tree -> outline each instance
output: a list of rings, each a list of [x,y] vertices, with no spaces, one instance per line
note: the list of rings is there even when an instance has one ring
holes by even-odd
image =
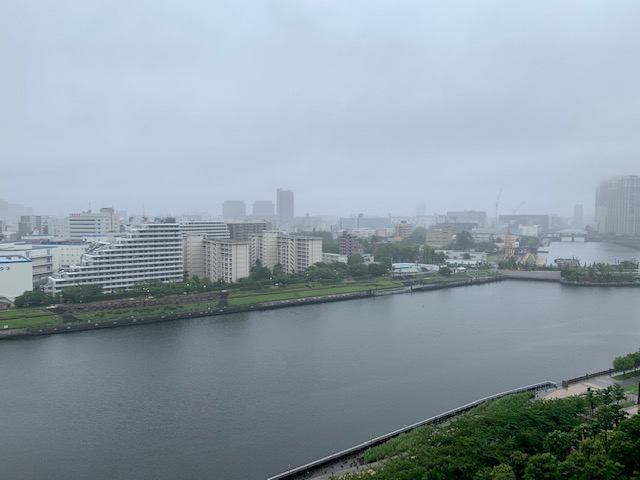
[[[626,356],[615,357],[612,363],[614,369],[622,371],[624,375],[628,371],[633,370],[634,366],[634,359],[628,355],[624,355]]]
[[[53,296],[49,294],[38,288],[32,291],[28,291],[19,296],[15,298],[14,305],[19,308],[35,307],[42,306],[51,305],[54,301]]]
[[[93,297],[99,296],[103,293],[102,286],[95,284],[90,285],[84,285],[65,288],[60,294],[61,298],[64,303],[82,303],[86,301],[90,301]]]
[[[465,250],[471,249],[474,244],[474,240],[470,232],[466,231],[462,231],[456,235],[455,242],[454,246],[458,249]]]
[[[516,476],[513,468],[509,465],[504,464],[500,464],[496,466],[491,468],[486,468],[477,473],[473,480],[516,480]]]
[[[551,480],[560,479],[558,459],[550,453],[542,453],[544,454],[534,455],[530,457],[522,480]]]
[[[452,273],[451,269],[449,267],[445,266],[439,269],[438,273],[443,276],[450,276]]]
[[[360,254],[356,254],[356,255],[349,256],[347,260],[347,264],[351,266],[354,265],[361,265],[365,262],[363,258]]]
[[[412,242],[412,243],[416,244],[423,245],[426,243],[426,228],[419,226],[414,229],[410,238]]]

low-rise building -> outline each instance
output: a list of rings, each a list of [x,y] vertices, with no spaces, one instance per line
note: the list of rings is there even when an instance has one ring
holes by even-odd
[[[10,253],[2,253],[0,256],[0,297],[5,297],[12,301],[17,297],[28,291],[33,291],[33,282],[32,261],[24,256]]]
[[[438,248],[450,245],[453,241],[454,233],[453,229],[451,225],[439,225],[429,227],[426,231],[426,245],[434,248]]]

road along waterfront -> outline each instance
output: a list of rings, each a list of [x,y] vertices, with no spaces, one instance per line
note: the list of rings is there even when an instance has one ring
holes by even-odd
[[[547,379],[557,381],[608,368],[613,357],[637,350],[640,343],[639,319],[640,297],[635,289],[566,288],[552,283],[520,281],[500,283],[257,312],[249,312],[128,328],[39,337],[0,343],[2,424],[0,460],[5,478],[99,479],[128,478],[186,478],[263,479],[306,463],[485,396]]]

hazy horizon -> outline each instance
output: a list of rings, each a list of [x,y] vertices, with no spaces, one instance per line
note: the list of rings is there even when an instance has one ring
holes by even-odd
[[[640,66],[635,60],[640,39],[638,2],[466,1],[447,3],[363,1],[188,2],[36,1],[0,4],[0,60],[4,67],[0,82],[0,199],[33,207],[36,213],[57,215],[109,206],[135,213],[166,214],[205,212],[217,216],[225,199],[244,199],[249,213],[254,200],[274,200],[277,187],[294,190],[296,215],[414,214],[417,203],[424,203],[426,214],[451,210],[484,210],[491,219],[501,190],[500,213],[555,213],[571,217],[575,204],[583,204],[586,218],[593,215],[596,187],[604,177],[639,174],[640,147],[638,143]]]

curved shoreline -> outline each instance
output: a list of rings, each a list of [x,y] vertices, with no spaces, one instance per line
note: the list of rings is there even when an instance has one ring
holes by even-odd
[[[144,316],[124,318],[115,318],[101,322],[89,321],[82,323],[74,323],[51,326],[28,327],[0,330],[0,340],[6,340],[67,333],[72,333],[86,331],[172,321],[210,316],[224,315],[244,312],[269,310],[307,305],[351,300],[396,294],[418,292],[492,283],[507,280],[507,277],[499,276],[495,277],[484,277],[462,280],[422,285],[414,285],[385,289],[300,298],[258,303],[238,306],[216,307],[190,312],[173,313],[165,315]]]

